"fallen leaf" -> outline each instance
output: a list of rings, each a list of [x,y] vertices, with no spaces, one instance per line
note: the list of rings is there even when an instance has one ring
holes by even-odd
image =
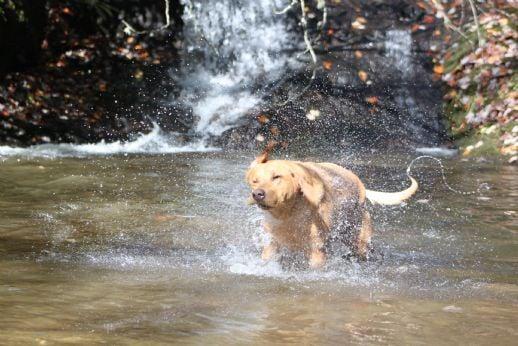
[[[324,60],[322,64],[325,70],[331,70],[333,66],[333,62],[329,60]]]
[[[367,21],[362,17],[357,17],[355,21],[351,23],[351,27],[356,30],[362,30],[366,28],[367,27],[363,24],[366,24]]]
[[[435,65],[433,69],[434,73],[439,74],[443,74],[444,72],[444,68],[443,66],[438,64],[439,65]]]
[[[265,123],[269,122],[269,118],[265,115],[264,114],[260,114],[257,118],[258,122],[262,124],[266,124]]]
[[[366,72],[362,70],[361,69],[358,73],[359,78],[364,82],[368,79],[368,75],[367,72]]]
[[[466,147],[462,153],[463,157],[464,155],[465,157],[470,155],[474,148],[474,146],[472,145],[470,145]]]
[[[434,16],[429,15],[425,15],[423,19],[423,23],[427,24],[431,24],[435,22],[435,20]]]
[[[411,31],[414,32],[421,30],[426,30],[426,26],[418,24],[413,24],[411,27]]]
[[[371,97],[367,97],[366,100],[368,103],[374,105],[378,103],[379,102],[379,98],[376,96],[369,96]]]
[[[428,8],[427,4],[423,1],[419,1],[415,4],[417,4],[417,6],[421,8],[427,10],[425,9],[429,9]]]
[[[138,69],[135,72],[134,77],[135,79],[140,80],[143,78],[144,74],[142,70]]]
[[[320,111],[315,109],[311,109],[306,115],[306,117],[307,119],[312,121],[319,117],[320,115]]]

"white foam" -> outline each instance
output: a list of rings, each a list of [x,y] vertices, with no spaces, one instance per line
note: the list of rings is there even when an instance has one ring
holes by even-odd
[[[402,72],[404,77],[408,77],[412,70],[413,66],[411,57],[412,51],[412,38],[410,30],[393,29],[386,32],[385,48],[387,52],[387,56],[393,60],[393,64],[397,67],[396,68]]]
[[[260,257],[259,251],[253,252],[247,251],[237,247],[233,247],[228,252],[221,256],[224,268],[233,274],[239,275],[261,277],[267,277],[285,280],[290,280],[303,282],[320,281],[339,281],[344,283],[362,286],[373,286],[380,283],[380,279],[377,273],[371,267],[352,262],[344,261],[337,257],[333,257],[329,258],[324,269],[313,269],[309,268],[301,269],[293,269],[283,268],[281,264],[276,260],[265,262]]]
[[[104,141],[88,144],[71,144],[67,143],[55,144],[45,144],[37,145],[25,148],[5,146],[0,146],[0,156],[20,156],[53,158],[58,157],[82,157],[96,155],[107,155],[136,153],[149,154],[163,154],[185,152],[202,152],[219,150],[215,148],[207,146],[201,142],[196,142],[185,144],[180,144],[174,135],[163,133],[157,124],[154,124],[152,131],[146,134],[139,134],[133,141],[117,141],[108,143]]]
[[[215,93],[207,96],[194,105],[193,110],[200,118],[196,126],[196,132],[204,134],[209,133],[214,135],[218,135],[235,126],[239,118],[248,110],[259,103],[260,99],[252,95],[246,91],[233,95]]]
[[[429,155],[444,157],[452,157],[456,155],[457,155],[458,151],[457,149],[453,149],[440,147],[419,147],[415,149],[415,151],[422,154]]]

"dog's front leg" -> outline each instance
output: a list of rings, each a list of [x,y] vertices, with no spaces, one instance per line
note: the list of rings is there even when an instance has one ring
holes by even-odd
[[[271,239],[269,243],[263,247],[262,253],[261,257],[263,261],[269,261],[277,252],[279,247],[278,243],[275,239],[272,234],[272,229],[269,223],[265,222],[264,221],[263,226],[263,227],[266,232],[270,234]]]
[[[271,242],[263,247],[262,253],[261,257],[263,261],[269,261],[277,252],[278,248],[278,244],[275,240],[271,240]]]
[[[324,244],[319,227],[313,223],[310,229],[310,246],[309,263],[310,267],[314,268],[318,268],[322,267],[325,263],[326,257],[324,250],[323,251]]]

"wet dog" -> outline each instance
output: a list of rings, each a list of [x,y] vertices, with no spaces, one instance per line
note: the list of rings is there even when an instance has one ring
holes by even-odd
[[[264,228],[271,236],[271,242],[262,249],[262,260],[270,260],[282,246],[292,251],[303,251],[311,267],[316,268],[323,266],[326,261],[326,251],[330,241],[336,240],[343,243],[360,259],[367,259],[370,248],[370,241],[373,230],[371,218],[366,208],[366,200],[385,205],[398,204],[412,196],[417,191],[418,183],[409,175],[412,184],[408,189],[394,193],[367,190],[359,178],[349,170],[332,163],[320,163],[267,159],[273,145],[269,145],[252,163],[246,174],[246,179],[252,190],[249,201],[265,211]]]

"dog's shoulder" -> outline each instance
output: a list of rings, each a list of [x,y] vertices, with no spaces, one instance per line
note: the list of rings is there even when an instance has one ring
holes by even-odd
[[[344,196],[355,196],[361,203],[365,198],[365,188],[358,176],[351,171],[337,164],[326,162],[315,163],[315,162],[304,163],[318,174],[331,194]]]

